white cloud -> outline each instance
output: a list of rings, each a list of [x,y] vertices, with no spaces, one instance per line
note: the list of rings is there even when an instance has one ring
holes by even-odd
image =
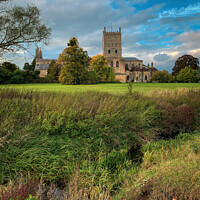
[[[193,4],[192,6],[192,4],[187,7],[183,7],[179,9],[175,8],[169,10],[163,11],[163,12],[159,14],[159,18],[177,17],[184,17],[190,15],[194,15],[198,13],[200,13],[200,3],[196,3],[198,4]]]
[[[109,27],[112,21],[114,31],[121,25],[122,29],[123,38],[122,42],[123,46],[123,56],[134,56],[144,60],[145,65],[146,64],[154,61],[155,65],[170,70],[173,66],[176,59],[185,53],[194,53],[199,59],[200,31],[195,32],[190,30],[190,23],[197,22],[199,16],[195,16],[195,14],[200,13],[200,3],[179,9],[174,8],[163,12],[159,14],[160,9],[163,8],[164,4],[152,5],[153,6],[139,11],[132,5],[146,3],[148,0],[118,0],[114,3],[120,8],[118,9],[112,8],[111,4],[114,0],[39,0],[26,0],[26,3],[32,3],[39,7],[43,19],[46,25],[53,29],[50,46],[43,48],[43,56],[46,58],[56,58],[63,50],[67,45],[67,43],[72,36],[78,37],[80,46],[87,50],[90,56],[92,56],[102,52],[102,32],[104,26]],[[162,55],[166,54],[168,59],[167,59],[160,62],[154,58],[160,53]],[[26,55],[26,60],[22,55],[19,60],[23,64],[28,58],[30,63],[34,57]],[[186,32],[182,34],[178,35],[178,33],[183,24]],[[12,0],[19,5],[24,5],[24,0]],[[32,54],[36,53],[33,47]]]

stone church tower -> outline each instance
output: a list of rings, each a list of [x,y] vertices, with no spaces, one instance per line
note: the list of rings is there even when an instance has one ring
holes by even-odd
[[[106,31],[106,29],[104,26],[103,35],[103,55],[104,55],[108,62],[108,66],[113,67],[115,71],[116,79],[120,82],[147,82],[151,80],[152,75],[157,69],[153,67],[152,63],[151,67],[143,65],[143,60],[140,60],[135,57],[122,57],[122,42],[121,27],[119,27],[119,30],[115,31]]]
[[[119,27],[119,31],[115,32],[106,32],[106,28],[104,26],[103,37],[103,55],[108,59],[111,61],[114,58],[122,58],[122,52],[121,35],[121,27]]]
[[[35,59],[38,60],[44,59],[43,58],[41,48],[39,49],[37,46],[36,50]]]
[[[104,26],[103,37],[103,54],[106,58],[108,61],[108,66],[113,67],[114,67],[116,75],[116,79],[120,81],[121,82],[126,82],[125,65],[125,61],[123,57],[122,56],[122,50],[121,27],[119,27],[119,30],[115,31],[106,31],[106,29]]]

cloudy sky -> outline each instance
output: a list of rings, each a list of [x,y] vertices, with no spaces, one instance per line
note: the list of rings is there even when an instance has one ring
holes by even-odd
[[[186,54],[190,54],[200,59],[200,1],[194,0],[26,0],[26,3],[35,4],[41,11],[41,15],[44,22],[48,26],[52,28],[52,34],[49,46],[42,46],[43,54],[43,58],[58,58],[58,56],[67,45],[68,40],[73,36],[78,38],[80,46],[87,50],[90,56],[98,54],[102,52],[102,33],[104,26],[109,30],[112,24],[113,30],[117,30],[120,25],[122,28],[122,34],[123,56],[133,56],[143,60],[145,65],[153,61],[155,66],[160,70],[167,69],[170,73],[176,59],[180,56]],[[22,53],[12,58],[14,62],[21,66],[25,62],[32,62],[33,56],[28,53]],[[25,5],[23,0],[14,0],[14,4]],[[33,54],[35,54],[35,46],[29,50]]]

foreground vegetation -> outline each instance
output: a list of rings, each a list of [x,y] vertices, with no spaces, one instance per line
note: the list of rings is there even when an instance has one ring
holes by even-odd
[[[128,85],[127,83],[104,84],[84,85],[62,85],[57,83],[53,83],[47,84],[41,83],[43,84],[16,84],[4,85],[0,85],[0,88],[8,88],[24,90],[30,91],[51,92],[65,92],[69,93],[76,92],[86,92],[90,91],[99,92],[105,92],[119,94],[123,94],[127,93],[127,89]],[[177,90],[200,89],[200,84],[198,83],[133,83],[133,92],[141,92],[146,94],[149,93],[156,92],[154,91],[161,92],[171,90]]]
[[[199,177],[200,165],[200,126],[199,122],[200,118],[200,90],[168,91],[159,94],[154,92],[148,95],[143,95],[137,92],[122,95],[96,92],[92,91],[76,93],[60,93],[24,91],[2,88],[0,92],[1,103],[0,108],[0,179],[1,183],[0,192],[0,199],[18,198],[24,199],[31,195],[39,199],[48,196],[54,199],[61,199],[61,195],[65,195],[64,199],[168,199],[172,198],[183,199],[199,199],[200,183]]]

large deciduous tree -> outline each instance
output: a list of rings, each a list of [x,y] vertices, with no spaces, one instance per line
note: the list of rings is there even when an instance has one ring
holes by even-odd
[[[87,74],[89,66],[90,61],[90,57],[88,55],[87,51],[85,51],[81,48],[79,47],[78,40],[75,38],[71,38],[68,44],[68,46],[60,55],[58,59],[56,64],[61,66],[61,72],[59,78],[59,82],[60,80],[61,84],[74,84],[72,85],[78,84],[82,84],[87,82]]]
[[[185,68],[186,67],[188,67],[192,69],[197,69],[199,65],[199,61],[198,58],[196,58],[191,55],[184,55],[180,57],[176,60],[175,65],[172,70],[173,70],[172,75],[177,75],[180,71],[181,70]]]
[[[15,6],[4,9],[0,9],[1,10],[0,15],[0,52],[10,51],[14,52],[18,50],[26,50],[29,44],[34,43],[42,42],[45,44],[47,44],[51,33],[51,29],[46,27],[42,22],[39,9],[36,7],[31,5],[27,5],[26,7]],[[1,2],[0,6],[3,6]]]

